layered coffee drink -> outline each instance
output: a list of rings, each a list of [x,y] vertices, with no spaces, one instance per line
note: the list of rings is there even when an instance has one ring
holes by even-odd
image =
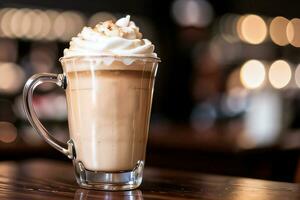
[[[69,121],[70,137],[73,142],[76,155],[75,161],[81,162],[85,169],[92,171],[113,172],[132,171],[139,163],[144,162],[148,133],[153,90],[158,58],[154,52],[154,47],[149,40],[143,39],[138,27],[131,21],[129,15],[115,22],[111,21],[100,23],[93,28],[85,27],[77,37],[72,38],[69,48],[64,50],[64,56],[62,60],[64,71],[68,80],[66,90]]]
[[[63,69],[63,74],[39,73],[29,78],[24,87],[23,95],[24,103],[24,110],[30,123],[37,132],[46,142],[69,158],[73,160],[76,180],[80,187],[88,189],[113,190],[130,190],[139,187],[142,182],[146,148],[155,78],[159,60],[154,50],[154,46],[148,39],[143,39],[138,27],[130,19],[130,15],[115,22],[111,21],[101,22],[93,28],[84,27],[80,33],[70,41],[70,47],[64,50],[64,56],[60,59]],[[52,83],[66,90],[70,139],[66,145],[55,139],[46,129],[39,120],[34,110],[32,101],[34,89],[39,85],[45,83]]]
[[[90,170],[111,172],[116,171],[132,170],[139,161],[143,161],[144,157],[147,139],[152,96],[152,90],[155,72],[150,65],[136,61],[129,66],[119,61],[114,61],[110,65],[100,64],[99,69],[94,71],[84,70],[67,72],[68,84],[66,91],[68,101],[69,123],[71,137],[75,143],[77,159],[83,162],[84,166]],[[83,59],[77,61],[81,64],[88,62]]]

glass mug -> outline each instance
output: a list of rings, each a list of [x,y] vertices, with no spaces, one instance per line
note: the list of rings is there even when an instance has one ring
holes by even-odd
[[[158,64],[161,59],[146,57],[118,56],[75,56],[77,57],[60,58],[64,73],[62,74],[53,74],[45,73],[33,75],[26,83],[23,91],[24,109],[30,123],[37,132],[47,143],[73,160],[75,171],[76,180],[81,187],[89,189],[112,190],[124,190],[135,189],[141,184],[145,159],[145,155],[148,133],[154,85]],[[70,136],[70,140],[65,144],[55,139],[45,128],[38,119],[33,107],[32,102],[33,92],[36,87],[43,83],[54,83],[66,90],[66,95]]]

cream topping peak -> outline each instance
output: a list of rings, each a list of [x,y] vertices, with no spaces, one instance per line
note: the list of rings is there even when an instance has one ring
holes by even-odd
[[[154,45],[150,41],[146,39],[142,39],[142,35],[139,30],[139,26],[138,28],[133,21],[130,21],[130,16],[128,15],[125,17],[120,19],[115,22],[111,20],[99,23],[93,28],[88,27],[84,27],[80,33],[70,41],[70,47],[64,50],[64,57],[78,56],[99,55],[106,55],[129,56],[154,57],[157,57],[156,53],[154,53]]]

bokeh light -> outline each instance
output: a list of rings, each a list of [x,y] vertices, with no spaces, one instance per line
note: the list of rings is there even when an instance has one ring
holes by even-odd
[[[28,20],[29,18],[31,22],[31,25],[27,27],[29,27],[29,31],[26,36],[31,39],[35,38],[36,40],[37,38],[37,37],[41,31],[42,30],[42,26],[43,22],[41,17],[39,16],[39,12],[42,12],[38,10],[32,10],[27,13]]]
[[[39,17],[43,23],[42,22],[42,27],[38,35],[37,34],[37,38],[42,39],[47,39],[47,37],[49,34],[51,30],[51,20],[49,16],[47,15],[45,11],[41,12],[39,12]]]
[[[0,93],[5,93],[12,94],[16,92],[21,89],[25,80],[25,74],[21,67],[13,63],[0,63]]]
[[[287,28],[289,21],[289,20],[283,17],[279,16],[280,17],[276,17],[271,21],[269,30],[272,41],[276,44],[281,46],[285,46],[285,45],[289,44],[289,42],[287,36]]]
[[[172,6],[172,15],[175,21],[181,26],[189,26],[200,27],[204,27],[210,24],[213,18],[213,11],[212,7],[208,1],[204,0],[175,0]]]
[[[3,37],[16,38],[20,38],[34,40],[53,40],[58,39],[64,41],[68,41],[71,37],[76,35],[86,23],[85,17],[81,13],[73,11],[65,11],[45,10],[24,8],[20,9],[12,8],[4,8],[0,10],[0,36]]]
[[[73,28],[73,32],[69,35],[74,36],[78,34],[76,33],[79,33],[86,24],[86,18],[82,14],[78,12],[72,11],[71,13],[70,11],[68,15],[71,20],[73,20],[74,25],[75,24]]]
[[[59,14],[56,18],[54,22],[53,27],[56,38],[57,38],[63,41],[68,41],[79,32],[82,27],[84,26],[85,22],[84,18],[79,14],[76,12],[71,11],[67,11]]]
[[[268,146],[273,144],[278,140],[284,124],[282,119],[283,115],[284,101],[282,101],[282,96],[279,92],[275,92],[271,90],[259,90],[261,91],[256,91],[255,95],[251,95],[251,98],[249,98],[249,106],[243,118],[244,120],[244,136],[246,136],[243,141],[247,143],[251,140],[255,146]]]
[[[96,25],[100,22],[106,21],[109,20],[114,20],[112,21],[116,20],[116,18],[112,13],[106,12],[98,12],[94,14],[90,17],[90,18],[88,22],[88,24],[90,27],[94,27]]]
[[[24,15],[26,11],[25,9],[20,9],[18,10],[12,15],[11,24],[10,23],[12,34],[16,37],[21,37],[23,36],[22,23],[23,18],[24,20]]]
[[[50,29],[46,36],[45,37],[46,40],[52,40],[56,39],[56,35],[55,31],[53,27],[54,27],[55,19],[58,17],[59,13],[58,11],[52,10],[46,10],[45,13],[47,15],[50,20]]]
[[[0,141],[6,143],[11,143],[15,141],[17,137],[17,129],[12,123],[4,121],[0,121]]]
[[[243,64],[243,65],[240,72],[240,77],[241,81],[245,88],[250,89],[255,89],[260,87],[263,83],[264,82],[266,73],[264,64],[260,61],[256,60],[250,60]]]
[[[288,40],[290,43],[292,45],[296,47],[300,47],[300,33],[299,35],[300,29],[300,19],[296,18],[293,19],[288,23],[286,32]]]
[[[33,24],[32,17],[34,17],[32,13],[34,13],[29,9],[24,9],[24,10],[20,26],[20,33],[21,31],[20,35],[25,38],[29,38],[32,39],[31,26],[32,28]]]
[[[262,43],[265,39],[267,35],[267,27],[265,22],[262,17],[261,17],[257,15],[251,15],[253,14],[249,15],[241,16],[237,23],[237,32],[241,40],[251,44],[258,44]]]
[[[13,37],[13,34],[11,28],[11,21],[14,14],[17,10],[18,9],[6,9],[4,12],[0,22],[0,26],[4,37]]]
[[[241,29],[242,25],[241,27],[243,21],[246,16],[247,15],[242,15],[241,17],[240,15],[236,22],[236,28],[235,26],[236,32],[240,40],[244,41]]]
[[[5,36],[2,29],[2,19],[5,13],[7,12],[8,8],[2,8],[4,9],[0,9],[0,35],[1,37],[5,37]]]
[[[285,61],[283,60],[278,60],[274,62],[273,62],[269,70],[269,80],[271,84],[274,88],[279,89],[284,87],[288,84],[291,79],[291,76],[292,74],[290,65]]]
[[[295,80],[297,87],[299,87],[300,89],[300,64],[298,64],[297,68],[296,66],[295,75]]]
[[[67,30],[68,23],[67,18],[65,13],[60,13],[55,19],[53,24],[53,28],[54,32],[56,38],[61,38],[66,36],[64,35]],[[70,25],[73,26],[73,24]]]

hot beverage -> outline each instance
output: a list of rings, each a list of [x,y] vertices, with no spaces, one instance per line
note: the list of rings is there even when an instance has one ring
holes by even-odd
[[[101,22],[93,28],[85,27],[77,36],[72,38],[69,48],[64,50],[64,55],[60,60],[62,64],[64,73],[59,75],[46,73],[33,75],[27,82],[24,88],[24,108],[30,122],[37,132],[52,146],[73,160],[76,179],[79,185],[84,188],[107,190],[127,190],[136,188],[141,184],[144,165],[154,84],[159,59],[154,51],[154,46],[148,39],[143,39],[138,27],[127,16],[115,22],[111,21]],[[32,97],[34,88],[44,82],[54,83],[66,90],[70,139],[66,146],[52,137],[38,119],[32,105]]]

